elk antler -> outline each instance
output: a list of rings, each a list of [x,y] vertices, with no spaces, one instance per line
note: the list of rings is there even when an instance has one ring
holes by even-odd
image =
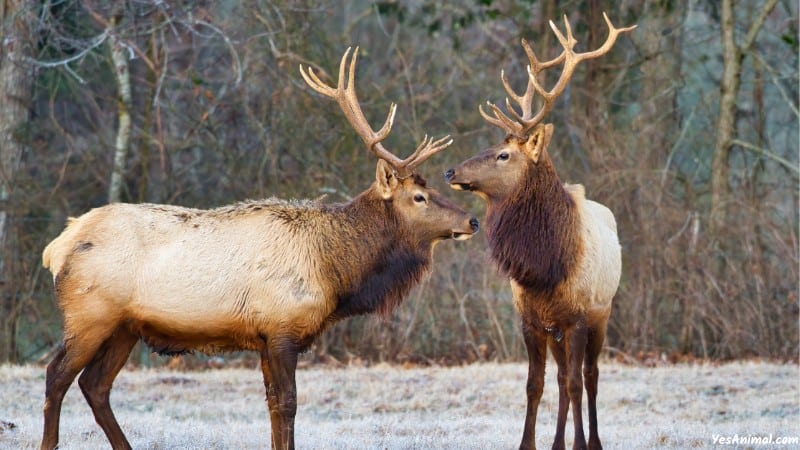
[[[360,107],[355,90],[354,77],[358,51],[357,46],[351,58],[348,75],[345,79],[345,73],[350,47],[344,54],[340,64],[337,87],[334,89],[320,80],[311,67],[305,68],[300,64],[300,72],[307,84],[318,93],[337,101],[349,122],[365,143],[368,149],[378,157],[391,165],[397,173],[398,177],[403,178],[412,174],[415,168],[431,156],[452,144],[452,140],[449,135],[439,139],[428,138],[427,134],[413,153],[405,159],[401,159],[390,152],[383,146],[382,141],[388,137],[392,127],[397,105],[392,102],[386,121],[379,131],[375,132],[368,123]]]
[[[619,34],[633,30],[637,25],[623,28],[615,28],[604,11],[603,15],[609,30],[609,34],[604,44],[599,48],[593,51],[582,53],[575,53],[573,49],[577,42],[573,35],[568,19],[564,15],[564,20],[567,33],[566,39],[552,21],[549,22],[550,26],[564,49],[558,57],[541,63],[526,40],[522,39],[522,44],[531,64],[527,67],[528,81],[525,93],[521,96],[515,93],[506,79],[504,72],[501,69],[501,80],[508,95],[506,99],[506,109],[512,115],[513,119],[502,112],[499,107],[486,101],[495,117],[490,116],[479,106],[480,113],[487,122],[500,128],[510,134],[523,137],[549,113],[553,106],[556,98],[562,93],[573,74],[575,67],[582,61],[599,57],[609,52],[613,46]],[[562,63],[563,61],[564,66],[558,80],[550,91],[546,91],[540,84],[538,78],[539,72]],[[534,96],[537,92],[542,97],[543,103],[540,109],[534,115],[532,110]],[[515,101],[520,107],[520,114],[511,105],[509,97]]]

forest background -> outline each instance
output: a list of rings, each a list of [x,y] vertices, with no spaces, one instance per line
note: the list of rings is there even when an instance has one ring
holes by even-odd
[[[638,24],[606,57],[583,63],[548,118],[556,127],[550,151],[563,181],[584,183],[589,197],[607,205],[616,214],[623,255],[623,275],[609,326],[607,349],[625,357],[771,358],[797,361],[799,348],[798,251],[798,4],[790,0],[464,1],[128,1],[0,0],[0,362],[44,361],[61,340],[61,318],[52,291],[51,275],[41,267],[41,249],[62,230],[67,218],[112,201],[168,203],[203,208],[269,196],[347,201],[374,181],[375,162],[334,103],[311,92],[299,76],[298,64],[306,64],[331,79],[347,46],[361,45],[357,82],[360,101],[374,128],[383,120],[390,102],[398,102],[397,120],[387,146],[402,156],[410,153],[425,133],[453,136],[455,144],[420,167],[430,184],[482,218],[485,207],[478,197],[449,191],[442,179],[443,170],[501,140],[502,134],[482,120],[476,107],[487,99],[500,104],[505,96],[499,76],[501,67],[518,90],[524,82],[526,59],[518,42],[525,37],[543,58],[554,58],[561,49],[547,22],[568,15],[581,51],[598,47],[608,34],[602,11],[618,26]],[[483,360],[522,360],[525,352],[508,284],[489,260],[482,232],[475,240],[437,245],[433,273],[389,318],[360,317],[341,322],[321,336],[311,349],[311,360],[459,363]],[[132,358],[140,364],[159,364],[143,346]]]

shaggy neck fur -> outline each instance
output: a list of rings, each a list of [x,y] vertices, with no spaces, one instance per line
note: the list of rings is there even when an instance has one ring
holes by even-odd
[[[322,242],[323,272],[329,275],[337,299],[337,306],[331,319],[338,320],[351,316],[375,312],[387,316],[430,269],[432,248],[432,242],[415,242],[406,230],[404,225],[393,209],[391,202],[383,200],[370,189],[346,205],[330,205],[330,211],[338,224],[333,231],[340,235],[334,238],[335,242]]]
[[[525,288],[539,292],[551,292],[574,271],[578,262],[580,245],[579,217],[575,202],[563,187],[547,154],[543,153],[538,164],[530,162],[523,180],[516,192],[496,203],[490,203],[487,214],[487,234],[492,256],[503,272]]]

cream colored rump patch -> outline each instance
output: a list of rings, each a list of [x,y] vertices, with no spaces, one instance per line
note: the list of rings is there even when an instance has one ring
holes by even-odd
[[[585,255],[579,271],[580,275],[577,279],[581,291],[586,293],[589,302],[585,307],[593,310],[609,308],[618,287],[621,274],[621,251],[617,236],[616,225],[613,215],[609,209],[603,205],[587,199],[583,203],[581,211]]]

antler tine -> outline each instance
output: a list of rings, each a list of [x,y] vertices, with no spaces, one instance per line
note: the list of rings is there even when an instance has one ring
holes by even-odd
[[[340,63],[337,85],[335,89],[320,80],[311,67],[307,68],[307,74],[301,64],[300,69],[301,75],[310,87],[320,94],[336,100],[351,125],[363,140],[370,151],[380,158],[391,164],[396,169],[403,167],[405,162],[384,148],[381,142],[388,137],[394,121],[397,105],[392,103],[386,120],[381,128],[376,132],[371,128],[362,111],[355,91],[355,69],[359,50],[357,46],[350,60],[349,71],[347,61],[352,47],[348,47],[343,56]]]
[[[505,129],[505,124],[500,120],[487,114],[482,108],[483,105],[479,104],[479,112],[484,119],[491,124],[502,129]],[[491,102],[487,101],[487,105],[492,106]]]
[[[573,48],[577,44],[577,40],[573,36],[570,24],[566,15],[563,16],[567,35],[566,39],[552,20],[548,21],[551,28],[564,49],[564,52],[568,53],[572,52]]]
[[[551,60],[543,62],[539,61],[529,43],[523,38],[521,41],[524,49],[529,59],[532,70],[535,74],[537,74],[544,70],[562,63],[566,56],[566,52],[562,51],[557,57]]]
[[[609,52],[613,46],[617,38],[621,33],[633,30],[636,26],[621,28],[615,28],[604,11],[603,15],[609,30],[609,34],[603,45],[596,50],[582,53],[574,53],[574,47],[577,43],[566,15],[564,17],[566,38],[552,21],[549,22],[551,28],[564,49],[560,56],[546,63],[548,68],[559,63],[555,61],[563,60],[564,66],[557,82],[548,92],[538,82],[536,75],[539,73],[535,70],[528,70],[529,82],[543,98],[543,104],[535,116],[527,118],[522,122],[523,134],[542,121],[552,108],[555,100],[565,89],[574,72],[575,67],[582,61],[599,57]],[[544,69],[544,64],[539,64],[540,70]]]
[[[521,42],[531,64],[527,67],[528,83],[525,93],[521,96],[515,93],[505,78],[505,74],[501,70],[501,80],[509,97],[519,104],[521,112],[519,113],[512,107],[507,97],[506,102],[507,112],[517,120],[511,119],[492,103],[487,102],[495,117],[490,116],[479,105],[479,110],[483,118],[489,123],[502,129],[511,134],[522,136],[539,123],[553,107],[555,99],[564,91],[578,63],[584,60],[596,58],[609,52],[620,34],[635,29],[637,25],[621,28],[615,28],[604,11],[603,15],[609,30],[609,34],[603,45],[595,50],[582,53],[574,53],[574,46],[578,43],[573,35],[570,23],[565,14],[564,18],[566,37],[553,22],[549,21],[550,26],[563,48],[561,54],[555,58],[541,63],[532,48],[524,38]],[[548,92],[540,83],[537,77],[544,70],[563,63],[564,67],[555,85]],[[541,108],[533,116],[532,107],[533,97],[538,93],[543,99]]]
[[[573,48],[577,42],[574,38],[566,16],[564,18],[567,30],[567,38],[564,37],[552,21],[550,21],[550,25],[562,45],[565,49],[566,56],[565,67],[556,85],[550,92],[557,92],[556,89],[561,84],[565,84],[569,80],[576,65],[580,62],[588,59],[592,59],[604,55],[610,51],[619,35],[624,32],[630,31],[636,28],[636,25],[622,28],[615,28],[604,11],[603,15],[609,30],[609,34],[603,45],[596,50],[582,53],[574,53]]]
[[[487,102],[492,109],[495,117],[490,117],[479,107],[482,116],[490,123],[504,130],[510,134],[520,135],[527,130],[525,124],[530,120],[532,115],[533,101],[535,93],[544,93],[536,78],[539,72],[563,62],[566,56],[566,52],[562,52],[558,57],[548,61],[540,62],[529,43],[523,38],[521,43],[530,63],[528,67],[529,79],[524,94],[520,95],[515,92],[508,82],[503,69],[501,72],[501,81],[508,96],[506,100],[506,109],[513,119],[509,117],[492,104]],[[520,113],[511,105],[509,98],[519,105]]]
[[[505,76],[504,70],[501,69],[501,80],[505,90],[509,97],[510,97],[521,106],[524,104],[525,98],[528,93],[527,91],[521,96],[519,95],[512,89]],[[523,115],[524,113],[524,106],[523,108]]]
[[[443,150],[448,147],[453,143],[453,140],[449,134],[435,141],[426,134],[422,141],[412,154],[412,155],[405,159],[407,162],[404,169],[410,174],[422,163],[433,155]]]
[[[364,140],[373,152],[377,150],[376,145],[385,139],[391,131],[396,111],[397,106],[393,101],[390,106],[390,112],[384,124],[377,133],[372,130],[363,114],[355,92],[355,83],[354,79],[355,73],[355,68],[359,49],[357,46],[349,68],[348,83],[344,93],[348,101],[345,105],[350,106],[349,112],[356,116],[359,122],[364,124],[366,130],[370,132],[370,141]],[[340,74],[340,89],[342,82],[342,78]],[[390,154],[393,158],[397,158],[394,155]],[[388,152],[384,148],[380,150]],[[345,111],[346,116],[349,111]]]
[[[538,76],[540,72],[557,65],[561,64],[566,59],[567,51],[562,51],[557,57],[545,62],[540,62],[536,56],[532,48],[525,39],[522,39],[522,46],[528,56],[530,64],[527,68],[528,80],[528,84],[526,92],[527,108],[524,112],[523,118],[518,119],[521,125],[522,133],[526,132],[528,129],[525,124],[532,120],[533,110],[533,103],[534,93],[537,93],[544,98],[545,91],[539,82]]]
[[[523,110],[522,115],[518,114],[514,108],[511,105],[510,101],[508,97],[506,97],[505,102],[506,106],[506,110],[518,121],[524,120],[523,119],[524,114],[525,116],[524,108],[523,106]]]
[[[521,127],[523,131],[520,133],[524,134],[541,121],[552,108],[556,99],[561,92],[547,91],[540,85],[535,75],[529,68],[528,73],[529,79],[536,90],[543,99],[542,106],[534,117],[529,117],[523,121]]]
[[[511,134],[521,135],[526,130],[525,123],[531,119],[534,95],[537,91],[541,95],[544,91],[539,84],[536,75],[543,70],[562,63],[566,56],[566,52],[562,52],[557,58],[541,63],[528,42],[523,38],[521,43],[530,63],[528,67],[529,78],[525,93],[521,95],[517,94],[507,81],[504,70],[501,70],[501,81],[507,94],[506,103],[506,110],[517,120],[512,120],[494,105],[488,102],[496,118],[489,117],[479,105],[480,113],[487,121]],[[519,114],[511,105],[508,97],[515,101],[520,107]]]
[[[421,142],[410,156],[405,159],[409,161],[412,161],[419,156],[422,151],[430,145],[433,140],[433,138],[425,134]],[[442,139],[446,139],[450,136],[447,136]]]
[[[619,35],[622,33],[634,30],[638,25],[633,25],[628,27],[616,28],[612,23],[605,12],[603,12],[603,16],[609,30],[609,34],[606,40],[602,46],[594,51],[576,54],[576,58],[580,61],[595,58],[604,55],[610,51]]]
[[[502,129],[510,134],[518,134],[522,127],[519,122],[514,121],[507,116],[495,105],[488,101],[487,102],[487,106],[492,110],[494,117],[490,116],[482,109],[482,105],[479,105],[479,111],[483,118],[489,123]]]
[[[323,95],[328,97],[335,98],[336,90],[331,88],[321,81],[311,67],[307,67],[307,74],[302,65],[300,65],[300,71],[301,75],[309,86],[314,90],[319,93]]]
[[[344,84],[344,73],[346,54],[340,67],[339,82],[340,98],[339,103],[345,115],[362,138],[370,151],[380,158],[385,160],[396,167],[401,162],[399,158],[384,148],[381,142],[388,137],[394,120],[397,106],[393,101],[390,106],[390,111],[384,124],[377,133],[372,129],[365,117],[358,101],[355,89],[355,70],[359,48],[355,48],[350,64],[346,88]]]
[[[325,96],[336,100],[351,125],[362,139],[370,151],[393,167],[399,177],[405,177],[410,175],[414,169],[431,156],[452,144],[451,136],[446,136],[435,141],[426,135],[422,142],[417,148],[412,155],[405,159],[401,159],[390,152],[382,145],[382,141],[388,137],[392,127],[396,112],[397,105],[392,103],[386,120],[381,128],[376,132],[372,129],[362,111],[355,90],[355,69],[357,62],[359,47],[355,48],[348,67],[348,57],[352,48],[348,47],[340,62],[337,85],[335,89],[320,80],[311,67],[305,68],[300,64],[300,71],[303,78],[309,86],[317,92]]]
[[[519,95],[512,89],[505,76],[504,70],[501,69],[501,80],[508,95],[505,101],[507,111],[519,122],[523,121],[526,116],[530,115],[532,105],[533,95],[530,84],[528,84],[525,93],[521,96]],[[517,113],[516,109],[511,106],[509,98],[510,97],[520,106],[520,113]]]

